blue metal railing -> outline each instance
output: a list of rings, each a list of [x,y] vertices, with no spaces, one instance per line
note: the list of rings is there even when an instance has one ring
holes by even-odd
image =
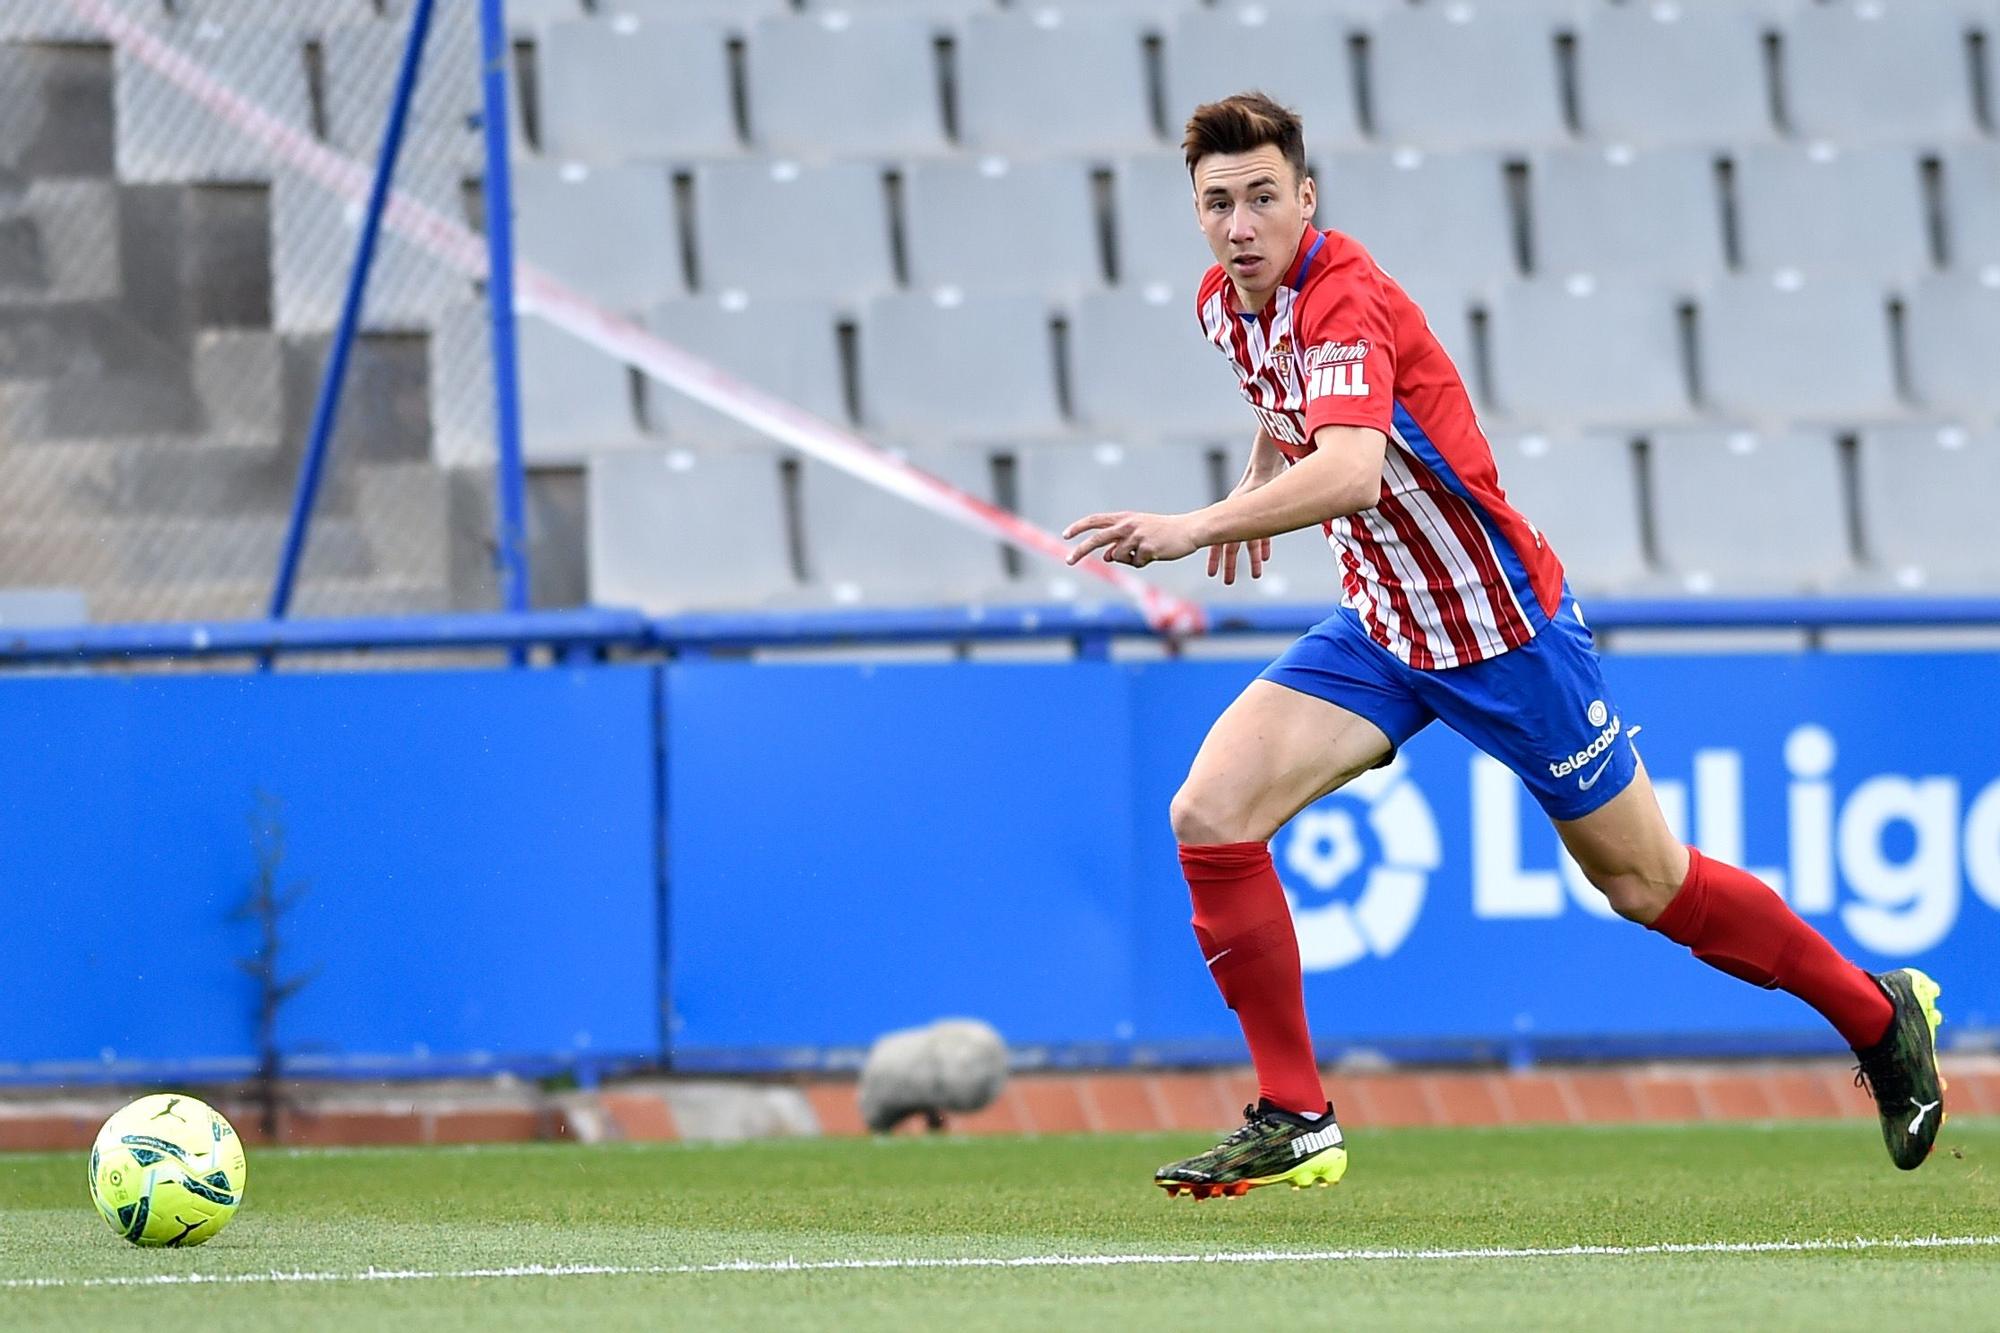
[[[1041,639],[1071,639],[1085,657],[1105,655],[1113,638],[1154,636],[1137,609],[1125,604],[688,614],[653,618],[632,610],[600,609],[327,619],[154,623],[0,631],[0,666],[300,653],[545,648],[566,659],[618,650],[694,656],[764,647],[823,647]],[[2000,627],[2000,597],[1810,599],[1592,600],[1587,615],[1596,629],[1799,629]],[[1324,605],[1211,606],[1210,635],[1300,633],[1327,613]]]

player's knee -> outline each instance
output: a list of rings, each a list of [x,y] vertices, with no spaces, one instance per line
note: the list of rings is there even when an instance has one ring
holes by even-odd
[[[1230,793],[1191,777],[1176,793],[1170,804],[1169,817],[1176,841],[1185,845],[1207,845],[1265,840],[1275,830],[1259,828],[1251,810]]]
[[[1615,912],[1623,918],[1648,926],[1659,917],[1678,889],[1678,884],[1668,882],[1665,878],[1637,869],[1592,872],[1586,868],[1587,877],[1605,897]]]

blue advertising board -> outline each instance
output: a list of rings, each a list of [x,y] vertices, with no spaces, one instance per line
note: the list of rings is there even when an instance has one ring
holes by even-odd
[[[279,1040],[298,1068],[362,1070],[656,1057],[660,1041],[654,670],[646,669],[34,678],[0,682],[0,733],[7,737],[8,797],[0,806],[0,900],[6,904],[10,966],[0,970],[0,1078],[130,1077],[165,1070],[240,1074],[255,1058],[256,986],[239,965],[258,945],[258,923],[238,917],[258,869],[250,819],[273,797],[284,844],[279,881],[304,893],[282,921],[281,971],[311,978],[281,1014]]]
[[[1015,1043],[1114,1058],[1217,1058],[1242,1049],[1193,945],[1166,807],[1210,721],[1255,671],[1255,663],[757,667],[705,664],[672,668],[670,731],[673,1048],[682,1064],[802,1063],[847,1056],[884,1029],[955,1012],[988,1017]],[[1328,1050],[1535,1046],[1543,1050],[1836,1049],[1838,1042],[1800,1002],[1714,973],[1662,938],[1615,917],[1579,874],[1514,776],[1435,725],[1385,769],[1316,804],[1274,839],[1274,857],[1294,903],[1315,1032]],[[1612,659],[1609,676],[1674,827],[1718,857],[1754,870],[1845,951],[1872,969],[1919,962],[1944,981],[1950,1033],[1991,1028],[2000,1008],[2000,740],[1979,722],[1997,663],[1987,655],[1823,655]]]

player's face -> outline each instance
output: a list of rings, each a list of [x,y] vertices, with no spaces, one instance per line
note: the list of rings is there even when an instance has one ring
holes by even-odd
[[[1316,206],[1313,181],[1298,174],[1275,146],[1265,144],[1247,153],[1207,155],[1198,162],[1193,176],[1197,214],[1214,258],[1228,273],[1241,293],[1269,293],[1281,282]]]

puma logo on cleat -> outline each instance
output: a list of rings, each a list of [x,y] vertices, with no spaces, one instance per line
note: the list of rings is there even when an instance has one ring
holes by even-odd
[[[1224,957],[1233,951],[1233,945],[1232,947],[1223,949],[1213,956],[1205,959],[1205,965],[1212,967]]]
[[[1291,1141],[1291,1146],[1295,1159],[1329,1148],[1340,1146],[1343,1140],[1338,1125],[1330,1125],[1325,1128],[1301,1135]]]
[[[1918,1107],[1917,1115],[1912,1119],[1908,1126],[1907,1131],[1912,1136],[1916,1135],[1922,1122],[1929,1111],[1936,1108],[1940,1105],[1940,1101],[1933,1101],[1925,1104],[1913,1096],[1909,1099],[1913,1105]]]

